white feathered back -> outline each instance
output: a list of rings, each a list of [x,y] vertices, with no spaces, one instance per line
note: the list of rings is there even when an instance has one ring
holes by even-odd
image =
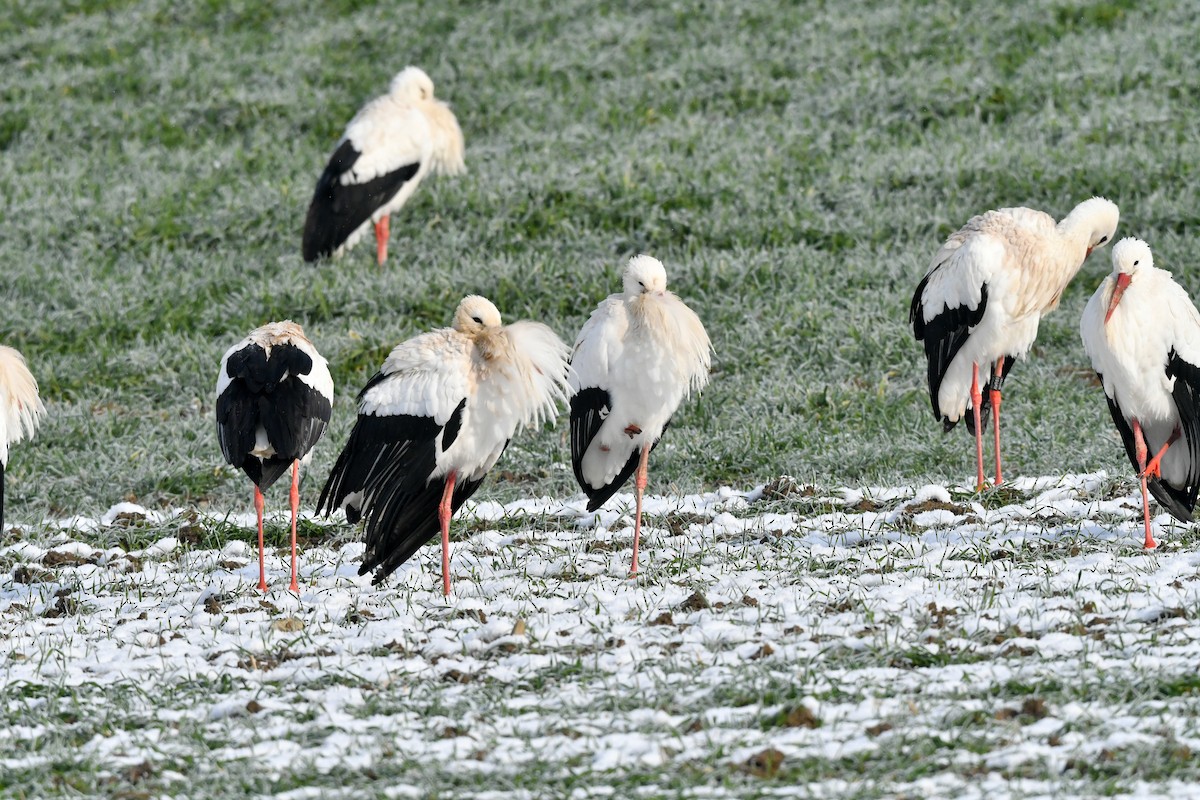
[[[541,323],[528,321],[519,321],[507,325],[504,329],[512,345],[514,366],[531,390],[520,422],[522,426],[540,425],[543,421],[556,419],[558,402],[567,403],[569,360],[570,349],[549,327]]]
[[[0,345],[0,464],[7,465],[8,449],[9,444],[31,437],[37,429],[40,419],[46,412],[38,393],[37,383],[27,367],[25,360],[20,352],[11,347]]]
[[[433,169],[443,175],[457,175],[465,172],[464,154],[465,146],[463,134],[456,117],[447,104],[439,100],[431,100],[423,108],[430,130],[433,145],[432,152]]]

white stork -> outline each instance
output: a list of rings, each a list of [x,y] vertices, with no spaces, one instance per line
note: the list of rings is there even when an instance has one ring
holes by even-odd
[[[0,345],[0,535],[4,530],[4,485],[9,445],[33,436],[46,410],[39,396],[37,382],[29,370],[22,354],[14,348]]]
[[[1200,316],[1186,291],[1172,280],[1171,273],[1154,267],[1150,246],[1140,240],[1127,237],[1116,244],[1112,252],[1113,270],[1090,299],[1079,325],[1084,346],[1103,385],[1114,423],[1122,437],[1128,457],[1140,476],[1145,527],[1145,548],[1156,547],[1151,531],[1148,489],[1173,517],[1190,523],[1200,489]]]
[[[502,325],[499,310],[486,298],[468,295],[457,307],[452,326],[421,334],[396,346],[358,396],[359,417],[321,493],[319,508],[328,513],[344,505],[351,524],[365,519],[365,550],[359,575],[375,570],[373,582],[379,584],[441,530],[443,593],[450,594],[449,527],[451,516],[473,494],[504,451],[518,427],[536,425],[555,416],[557,402],[566,400],[567,347],[548,326],[531,321]]]
[[[623,293],[611,295],[598,306],[580,331],[571,361],[571,453],[575,476],[589,499],[587,510],[594,511],[616,493],[635,471],[635,521],[631,575],[637,574],[643,493],[647,483],[648,459],[682,400],[708,383],[712,344],[699,318],[681,299],[666,290],[666,273],[661,261],[641,254],[630,260],[623,275]]]
[[[995,210],[973,217],[943,244],[914,293],[909,315],[916,340],[923,341],[928,363],[928,384],[933,413],[948,432],[964,417],[976,443],[977,489],[985,488],[982,436],[990,404],[994,433],[996,485],[1002,482],[999,417],[1002,385],[1016,358],[1023,358],[1036,338],[1040,318],[1056,308],[1063,291],[1092,250],[1105,244],[1114,236],[1119,216],[1117,205],[1096,196],[1079,204],[1058,224],[1046,213],[1020,207]]]
[[[291,467],[292,473],[290,496],[291,520],[291,591],[298,591],[296,546],[299,497],[299,466],[311,460],[311,450],[323,435],[331,415],[334,387],[327,363],[296,323],[284,320],[260,326],[224,354],[216,387],[216,423],[221,450],[228,463],[243,470],[254,485],[254,502],[257,518],[260,575],[259,590],[266,591],[263,526],[264,492]]]
[[[366,103],[352,119],[317,183],[307,215],[303,236],[303,258],[310,263],[322,257],[339,256],[363,237],[369,225],[374,224],[379,265],[386,261],[390,214],[402,208],[426,174],[433,170],[446,174],[458,174],[465,170],[463,134],[453,113],[445,103],[434,98],[434,86],[426,72],[410,65],[393,78],[388,93]]]

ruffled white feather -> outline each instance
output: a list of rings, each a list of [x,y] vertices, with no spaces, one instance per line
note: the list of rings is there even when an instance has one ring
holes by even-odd
[[[46,412],[44,405],[39,396],[37,383],[30,371],[22,354],[14,348],[0,345],[0,464],[7,465],[9,445],[33,436]]]

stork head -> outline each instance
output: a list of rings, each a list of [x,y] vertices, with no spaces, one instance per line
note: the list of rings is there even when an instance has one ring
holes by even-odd
[[[630,259],[623,276],[623,286],[625,294],[631,298],[651,293],[664,294],[667,282],[665,269],[660,261],[648,255],[639,255]]]
[[[1153,257],[1149,246],[1142,240],[1128,236],[1116,244],[1112,253],[1114,287],[1108,305],[1104,323],[1108,322],[1125,292],[1141,270],[1153,268]]]
[[[1086,240],[1086,254],[1090,255],[1093,250],[1103,246],[1113,240],[1119,220],[1119,210],[1116,204],[1104,198],[1094,197],[1076,206],[1063,222],[1063,226],[1079,229]]]
[[[499,327],[501,323],[501,314],[492,302],[483,297],[475,295],[471,295],[464,298],[457,307],[453,321],[453,326],[455,330],[468,335],[477,335],[489,328]]]
[[[392,79],[389,89],[389,94],[397,99],[413,103],[432,99],[434,94],[434,87],[431,78],[420,68],[413,66],[407,66]]]

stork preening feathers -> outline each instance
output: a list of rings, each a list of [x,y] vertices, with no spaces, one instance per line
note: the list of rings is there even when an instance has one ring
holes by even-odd
[[[305,261],[314,261],[322,257],[338,256],[351,247],[374,225],[379,265],[386,261],[390,214],[400,209],[431,170],[451,175],[463,172],[464,139],[456,119],[449,106],[434,97],[434,86],[427,73],[410,65],[393,78],[388,93],[366,103],[350,122],[319,179],[306,217],[302,250]]]
[[[0,534],[4,533],[4,482],[10,444],[32,437],[46,411],[38,393],[38,386],[21,353],[11,347],[0,345]]]
[[[298,591],[296,541],[296,527],[299,499],[299,465],[308,461],[312,450],[326,429],[332,411],[333,383],[326,362],[296,323],[288,321],[265,324],[229,349],[222,358],[216,390],[216,415],[219,443],[226,462],[243,470],[253,483],[259,546],[260,590],[266,591],[263,528],[264,492],[291,468],[291,591]]]
[[[521,321],[502,326],[500,312],[484,297],[468,296],[459,303],[452,326],[419,335],[394,347],[380,369],[358,395],[358,418],[321,494],[319,508],[328,513],[343,506],[351,524],[364,519],[366,546],[359,574],[375,571],[374,582],[380,583],[441,530],[443,593],[450,593],[449,525],[452,514],[476,491],[519,427],[536,425],[555,416],[557,402],[565,401],[568,347],[545,324]]]
[[[1048,214],[1026,208],[1003,208],[973,217],[943,244],[914,293],[909,315],[916,339],[923,342],[928,362],[928,384],[933,413],[948,432],[964,417],[976,443],[977,489],[985,487],[982,436],[990,406],[994,436],[996,483],[1002,483],[999,418],[1002,386],[1016,358],[1024,357],[1035,340],[1041,317],[1056,308],[1062,293],[1092,250],[1112,240],[1120,217],[1116,204],[1097,196],[1078,205],[1057,225]]]
[[[623,293],[611,295],[598,306],[580,331],[572,357],[570,418],[571,454],[576,478],[588,498],[588,511],[594,511],[617,492],[635,472],[635,523],[631,574],[637,573],[643,492],[647,484],[648,458],[682,400],[708,383],[712,344],[698,316],[666,287],[666,272],[661,262],[647,255],[632,257],[623,275]]]
[[[1112,252],[1113,270],[1089,300],[1079,325],[1084,346],[1104,387],[1111,416],[1123,440],[1128,457],[1140,477],[1146,548],[1156,547],[1151,530],[1148,494],[1152,494],[1174,518],[1190,523],[1200,489],[1200,316],[1186,291],[1175,282],[1169,272],[1155,268],[1150,247],[1140,239],[1126,238],[1117,243]]]

